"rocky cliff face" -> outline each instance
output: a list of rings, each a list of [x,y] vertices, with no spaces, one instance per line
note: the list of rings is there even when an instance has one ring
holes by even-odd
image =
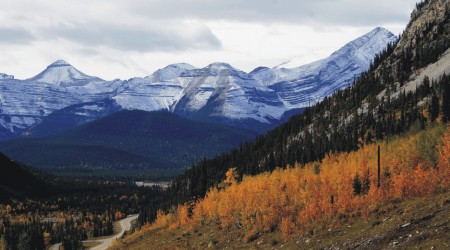
[[[436,62],[439,58],[450,46],[450,1],[446,0],[429,0],[418,4],[416,9],[412,12],[410,21],[398,42],[393,54],[386,61],[386,66],[392,66],[392,75],[395,81],[397,81],[401,84],[410,80],[422,71],[424,67],[431,63]],[[410,60],[412,63],[406,64],[401,62],[402,58]]]

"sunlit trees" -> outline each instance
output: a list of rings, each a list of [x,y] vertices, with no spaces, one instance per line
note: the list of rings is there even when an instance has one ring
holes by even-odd
[[[207,195],[192,206],[192,214],[187,204],[179,205],[175,213],[159,214],[156,223],[176,217],[172,222],[179,226],[195,226],[212,221],[221,223],[222,228],[235,227],[250,231],[268,232],[279,229],[285,240],[299,230],[306,230],[318,222],[331,223],[335,217],[350,218],[354,216],[364,216],[371,205],[395,198],[421,196],[440,191],[448,190],[450,183],[449,175],[450,147],[450,128],[445,132],[443,125],[410,136],[363,146],[359,151],[337,154],[330,153],[320,162],[313,162],[303,165],[288,166],[284,169],[278,168],[273,171],[254,176],[244,176],[239,184],[235,167],[227,170],[225,180],[219,188],[211,188]],[[378,144],[383,151],[382,171],[380,175],[381,181],[378,188]],[[422,142],[436,150],[421,152]]]

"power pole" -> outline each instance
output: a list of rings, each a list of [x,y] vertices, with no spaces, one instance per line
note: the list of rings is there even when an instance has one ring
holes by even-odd
[[[381,183],[380,182],[380,174],[381,170],[380,163],[380,145],[378,145],[378,161],[377,159],[378,167],[378,172],[377,170],[378,176],[378,180],[377,187],[379,188]]]

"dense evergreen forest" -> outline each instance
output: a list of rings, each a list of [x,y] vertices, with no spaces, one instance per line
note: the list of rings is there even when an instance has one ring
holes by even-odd
[[[437,61],[450,47],[450,9],[447,2],[437,18],[427,20],[427,24],[417,27],[417,20],[422,12],[428,6],[428,0],[418,4],[406,29],[397,43],[388,45],[386,49],[375,58],[369,70],[363,74],[347,89],[339,91],[307,110],[301,115],[295,116],[286,123],[251,142],[243,145],[239,148],[211,159],[206,159],[194,165],[182,175],[178,179],[166,193],[166,197],[159,207],[166,211],[179,204],[203,197],[209,189],[222,182],[228,169],[235,166],[239,176],[252,175],[274,170],[278,166],[300,164],[320,160],[329,152],[347,152],[356,150],[363,143],[400,134],[412,129],[422,130],[435,122],[447,122],[450,118],[450,76],[444,75],[437,79],[431,80],[427,77],[413,90],[407,91],[403,86],[416,77],[425,66]],[[145,214],[149,221],[155,218],[157,211],[150,207]]]

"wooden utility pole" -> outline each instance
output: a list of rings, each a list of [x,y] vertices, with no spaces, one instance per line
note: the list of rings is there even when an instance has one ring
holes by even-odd
[[[378,180],[377,187],[379,188],[381,184],[380,181],[380,174],[381,170],[380,163],[380,145],[378,145],[378,158],[377,156],[378,160],[377,159],[378,167]]]

